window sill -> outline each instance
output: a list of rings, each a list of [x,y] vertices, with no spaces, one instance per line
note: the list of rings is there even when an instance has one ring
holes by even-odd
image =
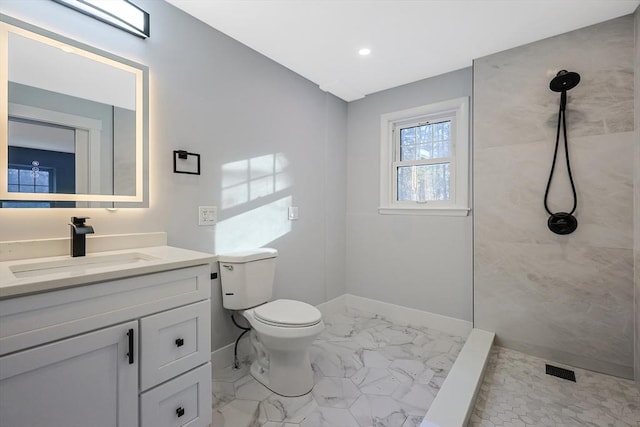
[[[417,215],[440,216],[456,216],[465,217],[469,215],[470,208],[452,207],[431,207],[427,208],[423,207],[378,207],[378,213],[384,215]]]

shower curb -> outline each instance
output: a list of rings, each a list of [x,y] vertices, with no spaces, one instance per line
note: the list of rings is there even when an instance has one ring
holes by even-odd
[[[420,426],[421,427],[466,427],[474,407],[477,394],[480,388],[495,336],[494,333],[474,328],[471,332],[439,391],[436,396]]]

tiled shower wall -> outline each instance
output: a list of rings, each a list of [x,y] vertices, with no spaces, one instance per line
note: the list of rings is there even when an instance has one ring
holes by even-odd
[[[634,276],[635,286],[635,375],[636,384],[640,389],[640,5],[634,14],[635,18],[635,127],[636,133],[634,146],[635,148],[635,181],[634,185],[635,199],[634,224],[634,260],[635,274]]]
[[[634,266],[633,257],[634,17],[630,15],[482,58],[474,61],[474,326],[496,332],[499,344],[567,364],[626,377],[633,377],[633,322]],[[571,160],[578,196],[577,217],[579,224],[576,233],[564,236],[553,234],[546,226],[548,216],[543,207],[543,198],[554,149],[559,94],[549,91],[549,82],[559,69],[579,72],[582,78],[580,84],[569,92],[567,116]],[[562,151],[560,151],[548,204],[552,211],[569,211],[573,204]]]

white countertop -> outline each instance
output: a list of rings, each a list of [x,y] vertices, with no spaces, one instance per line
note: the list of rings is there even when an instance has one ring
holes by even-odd
[[[84,257],[57,256],[51,257],[14,260],[0,262],[0,299],[4,299],[65,288],[141,275],[200,265],[213,264],[217,259],[216,255],[168,246],[147,247],[89,253]],[[29,274],[29,264],[48,265],[65,265],[59,268],[47,268],[47,273]],[[120,263],[116,260],[133,254],[137,255],[136,259]],[[114,260],[109,263],[102,260]]]

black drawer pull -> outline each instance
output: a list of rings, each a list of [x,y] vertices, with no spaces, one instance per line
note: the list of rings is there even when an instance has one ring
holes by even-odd
[[[128,363],[130,364],[134,364],[134,329],[129,329],[127,333],[128,339],[128,348],[129,350],[127,354],[128,358]]]
[[[185,412],[184,408],[180,407],[176,410],[176,413],[178,417],[182,417],[183,416]]]
[[[175,343],[177,347],[180,347],[184,345],[184,340],[181,338],[179,338],[175,340]]]

